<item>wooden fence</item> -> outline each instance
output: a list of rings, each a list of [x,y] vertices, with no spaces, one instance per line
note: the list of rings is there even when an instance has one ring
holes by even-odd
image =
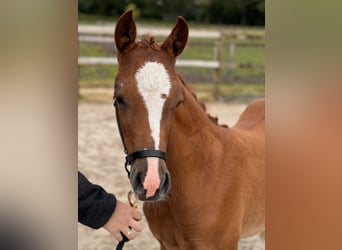
[[[221,52],[224,41],[228,39],[239,40],[251,39],[262,40],[264,39],[264,32],[256,31],[243,31],[236,29],[231,29],[233,30],[224,32],[216,31],[190,30],[189,35],[190,38],[210,39],[214,39],[214,51],[213,60],[198,60],[178,59],[175,66],[180,67],[205,68],[213,69],[213,93],[217,99],[220,77],[220,72],[222,69],[229,70],[233,70],[237,68],[264,68],[264,64],[257,64],[247,63],[241,64],[234,62],[236,46],[264,46],[264,43],[248,43],[248,44],[240,42],[228,42],[229,50],[228,61],[223,62],[221,59]],[[114,41],[113,35],[114,31],[114,26],[84,25],[78,25],[78,38],[80,42],[111,43],[111,45]],[[80,56],[78,59],[78,65],[115,65],[118,63],[115,57],[84,57]],[[137,27],[138,32],[138,36],[144,34],[149,34],[158,37],[166,37],[171,32],[168,29],[139,27]]]

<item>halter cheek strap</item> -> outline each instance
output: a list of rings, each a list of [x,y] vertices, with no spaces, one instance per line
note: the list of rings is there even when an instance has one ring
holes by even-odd
[[[154,149],[145,149],[133,152],[134,153],[128,153],[128,151],[126,147],[122,131],[120,123],[117,100],[115,100],[114,103],[115,110],[117,123],[121,140],[123,145],[125,154],[127,155],[125,159],[126,159],[125,164],[125,169],[128,175],[128,178],[130,178],[130,172],[132,172],[128,169],[128,165],[130,165],[137,159],[149,157],[155,157],[160,158],[166,161],[166,152]]]

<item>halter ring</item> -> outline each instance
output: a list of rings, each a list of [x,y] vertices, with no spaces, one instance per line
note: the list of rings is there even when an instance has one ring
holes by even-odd
[[[133,208],[138,208],[138,199],[136,195],[133,191],[129,191],[128,194],[128,200],[130,204]]]

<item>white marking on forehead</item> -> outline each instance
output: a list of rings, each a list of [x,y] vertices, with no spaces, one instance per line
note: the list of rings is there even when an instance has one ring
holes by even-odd
[[[163,64],[156,62],[148,62],[136,72],[135,76],[139,92],[143,98],[148,112],[148,118],[151,131],[151,134],[155,144],[155,148],[159,150],[160,136],[160,123],[162,115],[162,112],[165,100],[166,99],[161,97],[164,93],[168,97],[171,87],[169,76]]]

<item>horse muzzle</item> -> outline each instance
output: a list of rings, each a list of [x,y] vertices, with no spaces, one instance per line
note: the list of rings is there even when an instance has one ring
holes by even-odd
[[[147,158],[136,159],[132,164],[130,179],[130,181],[134,191],[140,200],[145,201],[157,201],[165,197],[169,190],[171,184],[170,179],[170,175],[166,167],[166,164],[164,160],[157,157],[145,157]]]

